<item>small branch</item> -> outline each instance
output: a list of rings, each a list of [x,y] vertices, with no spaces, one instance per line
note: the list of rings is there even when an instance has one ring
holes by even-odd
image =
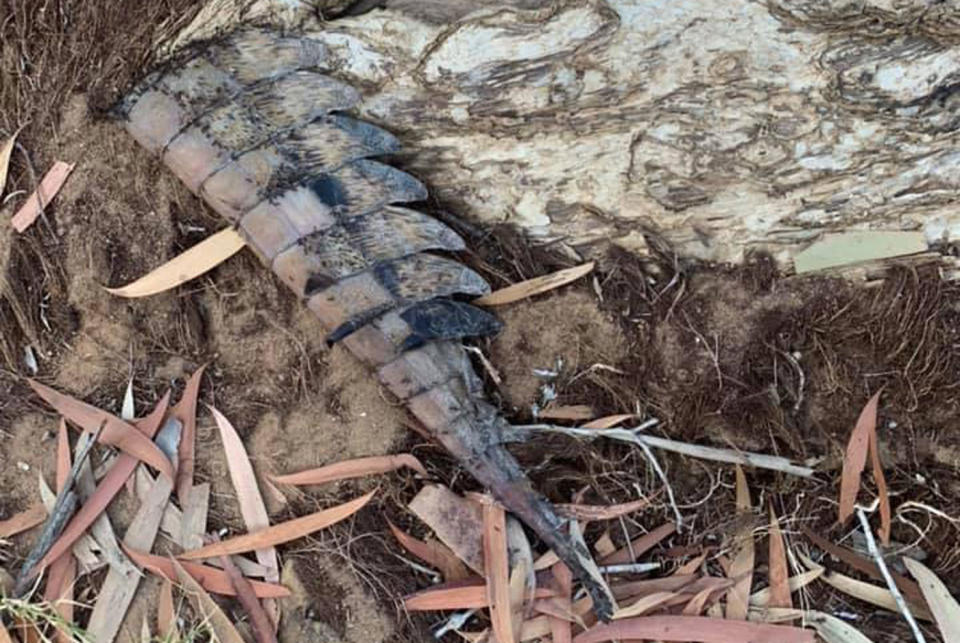
[[[608,574],[636,574],[645,573],[661,569],[662,564],[658,562],[651,563],[636,563],[599,566],[599,570],[603,573]]]
[[[649,447],[640,440],[637,443],[661,480],[667,491],[668,499],[675,516],[677,531],[682,531],[683,519],[676,502],[673,490],[665,473]]]
[[[574,428],[543,424],[515,426],[507,430],[509,441],[523,441],[527,434],[535,431],[561,433],[573,437],[591,439],[602,437],[650,447],[702,459],[773,470],[801,477],[812,477],[815,473],[813,469],[795,464],[788,458],[692,444],[643,434],[642,431],[658,423],[657,419],[651,419],[634,428],[590,429]]]
[[[875,561],[897,605],[912,631],[917,643],[927,643],[902,594],[890,574],[882,554],[877,546],[865,512],[859,504],[855,509],[863,529],[868,549]]]

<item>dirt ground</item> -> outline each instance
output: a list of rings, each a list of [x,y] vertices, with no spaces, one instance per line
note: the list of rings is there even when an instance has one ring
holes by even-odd
[[[3,26],[0,139],[25,124],[20,140],[29,158],[16,151],[7,193],[32,190],[34,178],[58,158],[78,165],[45,217],[21,236],[7,222],[23,196],[10,197],[0,211],[0,346],[0,519],[37,501],[37,470],[52,481],[55,418],[26,387],[24,351],[29,345],[38,359],[38,379],[94,404],[118,411],[128,378],[134,377],[137,414],[144,414],[169,386],[181,390],[185,377],[202,364],[209,364],[200,395],[231,418],[244,440],[259,474],[290,471],[353,457],[410,451],[423,461],[433,477],[461,490],[476,487],[446,454],[410,429],[405,413],[342,348],[325,349],[320,325],[251,254],[243,252],[207,275],[172,292],[140,300],[115,299],[102,289],[131,281],[222,227],[219,219],[102,113],[148,56],[148,44],[189,16],[195,2],[176,0],[107,20],[101,12],[44,2],[45,11]],[[884,387],[879,438],[893,493],[957,516],[960,504],[960,437],[954,424],[960,402],[960,288],[923,269],[893,271],[881,286],[869,289],[835,280],[784,278],[763,255],[740,267],[690,265],[663,248],[644,260],[611,250],[594,277],[545,296],[499,309],[505,332],[478,345],[503,380],[498,386],[487,375],[490,394],[514,423],[529,422],[546,383],[533,369],[555,370],[556,405],[590,405],[597,416],[631,411],[661,420],[654,432],[676,439],[816,460],[825,473],[805,482],[753,471],[750,486],[790,519],[788,534],[797,539],[800,525],[843,536],[831,523],[841,451],[860,409],[871,394]],[[400,559],[382,516],[416,533],[424,531],[403,508],[421,485],[410,473],[382,479],[332,485],[279,499],[268,495],[274,517],[288,517],[380,485],[377,503],[350,522],[284,549],[284,579],[296,592],[284,605],[283,641],[427,641],[427,627],[441,617],[405,615],[396,600],[427,582]],[[617,443],[540,438],[516,449],[536,486],[553,500],[611,503],[635,498],[634,483],[650,491],[659,485],[640,453]],[[732,469],[665,455],[662,460],[689,523],[667,546],[715,544],[727,533],[733,500]],[[530,248],[508,230],[494,230],[470,239],[474,250],[463,257],[498,286],[568,265],[548,249]],[[208,412],[200,413],[197,480],[212,483],[212,526],[242,529],[218,435]],[[906,630],[897,617],[815,587],[809,599],[823,611],[846,610],[859,615],[858,625],[877,642],[904,640]],[[920,543],[932,568],[947,579],[960,563],[957,526],[931,517]],[[652,527],[672,517],[663,502],[622,528]],[[7,567],[15,570],[36,534],[14,540]],[[149,612],[156,585],[147,583],[134,609]],[[918,535],[906,524],[896,523],[893,539],[910,544]],[[120,525],[130,516],[122,501],[112,511]],[[87,20],[88,32],[77,33],[62,25]],[[8,10],[29,11],[12,0],[2,0]]]

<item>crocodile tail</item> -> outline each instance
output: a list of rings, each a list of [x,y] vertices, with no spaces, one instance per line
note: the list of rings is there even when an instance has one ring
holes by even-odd
[[[381,382],[407,404],[408,408],[469,471],[553,548],[590,591],[598,615],[608,617],[613,603],[584,544],[571,536],[551,505],[535,493],[520,468],[500,442],[503,420],[483,398],[480,383],[458,339],[496,333],[501,325],[493,316],[457,298],[486,294],[490,287],[478,273],[435,252],[463,250],[463,240],[443,223],[401,205],[425,200],[426,188],[412,176],[373,159],[396,152],[399,142],[386,131],[342,113],[356,105],[360,97],[352,87],[328,75],[325,47],[307,38],[285,36],[261,29],[237,31],[220,42],[198,49],[178,66],[151,75],[122,102],[118,109],[131,136],[154,153],[191,189],[234,226],[260,258],[321,320],[330,342],[340,342],[375,370]]]

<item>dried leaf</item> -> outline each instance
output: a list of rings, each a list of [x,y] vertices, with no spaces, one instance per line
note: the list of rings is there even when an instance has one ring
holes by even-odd
[[[889,546],[892,523],[891,506],[887,487],[879,454],[878,440],[876,430],[876,423],[870,426],[869,437],[869,452],[871,460],[874,480],[877,487],[881,520],[881,527],[879,532],[883,546]]]
[[[152,635],[147,618],[145,616],[142,622],[141,633],[141,643],[151,643],[152,639]]]
[[[660,639],[665,640],[710,643],[742,643],[746,641],[753,643],[814,643],[814,631],[791,627],[690,616],[649,616],[616,621],[609,624],[598,625],[575,637],[574,643],[596,643],[626,639]]]
[[[493,292],[487,295],[473,300],[473,304],[481,306],[493,306],[511,303],[552,290],[570,283],[591,272],[595,266],[594,261],[585,264],[521,282]],[[498,643],[505,643],[503,640]]]
[[[611,587],[615,597],[619,600],[641,596],[656,592],[665,591],[677,592],[681,589],[689,586],[698,579],[692,575],[676,575],[668,577],[633,581],[621,582]]]
[[[243,639],[228,617],[200,584],[175,560],[171,560],[179,581],[193,604],[194,608],[203,621],[209,625],[219,643],[244,643]]]
[[[271,477],[275,483],[295,485],[316,485],[370,475],[385,473],[404,467],[410,468],[426,478],[428,473],[418,459],[410,454],[394,455],[366,457],[344,461],[314,469]]]
[[[87,499],[67,525],[59,538],[46,555],[35,567],[33,573],[38,573],[70,548],[87,530],[97,519],[124,485],[137,466],[138,460],[129,454],[121,453],[94,491]],[[136,430],[149,440],[156,434],[164,417],[169,399],[169,393],[164,396],[150,415],[134,424]]]
[[[811,583],[823,574],[824,568],[802,572],[788,579],[788,588],[791,593],[795,592]],[[770,588],[768,587],[751,594],[749,603],[751,607],[766,607],[769,605],[771,594]]]
[[[697,592],[683,609],[681,614],[689,616],[700,616],[704,607],[712,594],[717,591],[716,588],[708,587]]]
[[[567,421],[576,421],[589,420],[595,417],[595,413],[592,407],[585,405],[574,405],[562,406],[558,405],[543,409],[538,412],[537,417],[543,419]]]
[[[370,493],[338,506],[263,529],[185,552],[178,557],[184,560],[193,560],[246,552],[273,546],[295,540],[343,520],[357,512],[371,500],[375,492]]]
[[[493,632],[499,643],[517,643],[513,624],[510,597],[509,564],[506,535],[506,516],[503,508],[496,503],[484,503],[482,509],[484,530],[483,539],[484,567],[486,571],[486,586]]]
[[[2,196],[6,183],[11,155],[20,129],[18,129],[6,140],[0,150],[0,196]]]
[[[551,631],[551,643],[572,643],[572,632],[571,621],[573,616],[572,601],[573,576],[568,567],[562,562],[557,562],[552,566],[553,575],[559,595],[555,602],[565,613],[570,614],[570,618],[562,618],[554,616],[549,619]]]
[[[770,510],[769,547],[769,569],[768,573],[770,594],[769,607],[792,608],[791,591],[789,585],[789,571],[784,540],[778,519],[771,505]]]
[[[857,496],[860,488],[861,475],[866,463],[871,431],[875,431],[877,419],[877,412],[881,389],[867,403],[861,412],[847,445],[842,468],[838,519],[841,524],[845,524],[853,514]]]
[[[11,224],[20,234],[32,224],[58,192],[76,165],[57,160],[43,178],[36,191],[32,193],[11,220]]]
[[[644,498],[629,502],[611,505],[555,504],[557,512],[560,516],[583,521],[591,521],[610,520],[644,509],[660,492],[648,498]]]
[[[246,450],[239,436],[229,420],[213,407],[209,406],[219,430],[225,453],[232,482],[240,505],[241,514],[249,532],[256,532],[268,528],[270,523],[268,514],[257,484],[255,473]],[[271,546],[255,550],[256,560],[268,570],[265,580],[272,582],[279,582],[280,574],[276,549]],[[279,607],[275,604],[267,604],[266,608],[274,622],[279,622]],[[255,615],[251,611],[251,619]]]
[[[135,408],[133,392],[133,378],[131,377],[128,382],[124,395],[121,410],[121,419],[125,421],[132,421],[135,417]]]
[[[180,637],[177,626],[175,609],[172,590],[173,586],[171,580],[165,576],[161,585],[157,611],[157,629],[160,639],[164,641],[178,641]]]
[[[834,544],[804,526],[803,533],[817,548],[864,574],[878,581],[884,581],[884,577],[874,561],[866,558],[846,548]],[[924,601],[923,595],[918,585],[912,580],[889,569],[892,578],[907,600],[922,605]]]
[[[46,520],[48,514],[42,504],[32,506],[26,510],[16,514],[9,518],[0,522],[0,538],[8,538],[22,532],[32,528],[42,523]]]
[[[489,608],[490,603],[485,581],[477,576],[466,580],[440,584],[413,594],[404,599],[404,606],[409,611],[427,611]],[[534,593],[534,597],[540,599],[551,598],[556,595],[554,591],[548,588],[537,588]]]
[[[115,447],[156,469],[173,480],[174,472],[170,461],[149,437],[115,416],[30,379],[29,384],[39,396],[68,420],[88,431],[95,432],[103,423],[103,429],[100,434],[99,442]]]
[[[0,622],[0,643],[14,643],[12,638],[5,626]]]
[[[600,536],[594,544],[593,548],[597,558],[601,558],[612,555],[617,549],[613,542],[608,529]]]
[[[65,420],[61,418],[59,423],[58,430],[56,478],[56,488],[59,493],[66,483],[72,465],[68,431]]]
[[[207,272],[235,254],[245,246],[245,241],[233,227],[227,227],[202,241],[132,283],[116,288],[105,288],[108,292],[114,295],[127,298],[136,298],[150,296],[174,288]]]
[[[256,596],[249,580],[245,578],[229,556],[222,556],[221,560],[225,571],[236,592],[238,600],[247,612],[250,618],[251,627],[258,643],[276,643],[277,639],[274,629],[273,622]]]
[[[743,620],[747,618],[755,559],[755,546],[751,526],[747,524],[739,529],[735,536],[737,547],[736,553],[731,561],[729,571],[727,575],[735,584],[727,593],[726,618],[732,620]],[[749,489],[742,467],[736,466],[736,490],[738,514],[743,515],[749,513],[751,505]]]
[[[181,422],[182,428],[180,445],[178,451],[179,464],[176,488],[181,505],[185,505],[193,485],[193,477],[195,466],[196,412],[199,389],[206,365],[202,365],[191,376],[185,386],[183,394],[180,400],[172,410],[171,415]]]
[[[188,562],[182,562],[182,566],[209,592],[227,596],[236,596],[235,590],[225,572],[221,569],[206,565]],[[124,551],[135,564],[161,577],[176,581],[176,570],[170,558],[151,554],[124,547]],[[284,586],[274,583],[250,581],[258,598],[281,598],[290,596],[290,591]]]
[[[425,542],[411,536],[402,531],[387,519],[388,525],[395,538],[406,550],[432,567],[439,570],[446,581],[455,581],[469,578],[470,574],[463,562],[458,559],[449,548],[437,541]]]
[[[71,552],[66,552],[51,565],[44,590],[44,600],[51,603],[66,624],[72,624],[74,615],[73,586],[77,573],[77,562]],[[67,481],[71,467],[71,457],[68,432],[65,421],[61,418],[58,431],[56,480],[58,492],[62,491]],[[58,643],[68,643],[73,639],[66,627],[58,627],[56,636]]]
[[[636,414],[619,414],[602,417],[583,424],[580,428],[591,429],[606,429],[611,428],[621,423],[636,417]]]
[[[751,620],[767,622],[779,622],[785,620],[803,619],[804,624],[814,628],[825,643],[872,643],[872,641],[850,625],[836,617],[818,611],[781,608],[771,608],[758,611],[751,611]]]
[[[483,532],[482,510],[478,504],[467,500],[441,485],[426,485],[409,504],[410,510],[429,526],[443,543],[447,545],[469,568],[480,574],[484,574],[482,542]]]
[[[672,574],[675,576],[681,576],[696,573],[703,564],[710,553],[709,549],[677,568],[677,570]]]
[[[656,592],[651,594],[644,596],[628,606],[618,609],[613,615],[614,620],[624,619],[639,616],[662,605],[678,595],[673,592]]]
[[[920,562],[904,556],[903,561],[908,570],[918,582],[927,604],[932,612],[944,641],[960,641],[960,605],[937,575]]]
[[[625,547],[600,560],[600,564],[605,565],[621,564],[633,562],[638,558],[661,542],[676,531],[676,524],[671,522],[663,524],[648,533],[633,540],[629,547]]]

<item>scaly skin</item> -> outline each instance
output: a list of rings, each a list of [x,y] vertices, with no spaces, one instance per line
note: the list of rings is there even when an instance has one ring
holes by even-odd
[[[540,536],[588,589],[599,617],[611,616],[614,602],[582,540],[575,539],[549,502],[538,495],[500,440],[506,423],[483,398],[482,386],[458,338],[495,333],[500,324],[487,313],[451,298],[457,295],[482,295],[490,288],[480,276],[456,262],[424,251],[463,249],[463,241],[449,228],[425,215],[393,204],[425,200],[427,191],[414,177],[368,158],[393,153],[399,144],[388,132],[338,113],[360,100],[354,89],[322,73],[326,54],[318,43],[257,30],[243,31],[201,51],[175,69],[152,75],[119,106],[127,129],[145,148],[161,155],[164,162],[192,190],[235,226],[251,248],[319,318],[330,342],[339,341],[375,371],[379,379],[478,481]]]

